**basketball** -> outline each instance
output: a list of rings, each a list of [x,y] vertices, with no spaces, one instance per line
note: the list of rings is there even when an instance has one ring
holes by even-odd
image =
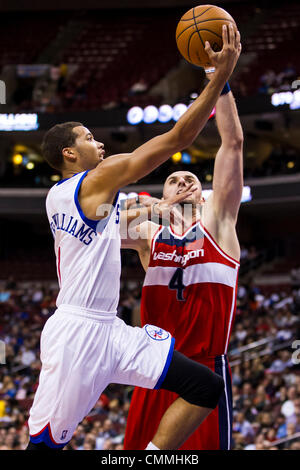
[[[207,67],[211,66],[210,60],[205,50],[205,41],[209,42],[213,51],[217,52],[221,50],[223,45],[222,36],[222,24],[233,24],[234,28],[237,29],[236,24],[232,16],[223,9],[213,5],[202,5],[192,8],[183,15],[178,23],[176,30],[176,40],[179,51],[186,60],[196,66]]]

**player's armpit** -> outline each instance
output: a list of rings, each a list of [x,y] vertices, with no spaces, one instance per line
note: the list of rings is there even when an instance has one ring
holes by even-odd
[[[213,238],[218,245],[226,254],[239,261],[240,257],[240,247],[236,232],[236,220],[230,214],[227,216],[219,217],[214,208],[214,193],[212,193],[205,202],[202,212],[202,222],[205,228]]]
[[[147,250],[151,244],[152,237],[157,230],[158,226],[150,221],[146,221],[142,223],[128,228],[128,226],[124,227],[120,227],[121,231],[121,248],[126,249],[134,249],[139,252],[143,250]]]

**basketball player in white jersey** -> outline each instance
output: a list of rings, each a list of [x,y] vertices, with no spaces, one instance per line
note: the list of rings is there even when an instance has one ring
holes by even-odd
[[[119,211],[118,190],[148,174],[175,153],[189,146],[203,128],[239,57],[241,50],[239,33],[225,26],[223,30],[223,50],[215,54],[207,42],[206,50],[216,71],[212,79],[199,97],[169,132],[154,138],[129,154],[115,155],[104,160],[104,145],[95,140],[89,130],[79,123],[67,123],[55,126],[46,134],[43,144],[44,157],[50,165],[61,172],[63,179],[49,190],[46,202],[47,213],[54,239],[60,289],[57,301],[57,310],[46,323],[41,335],[41,370],[38,387],[30,413],[29,421],[30,441],[27,450],[47,450],[63,448],[71,438],[79,422],[87,415],[109,383],[129,384],[150,388],[164,388],[178,393],[179,397],[165,413],[155,434],[147,449],[177,449],[216,406],[224,387],[224,380],[207,368],[174,351],[174,340],[168,332],[156,326],[147,325],[143,328],[131,328],[115,316],[119,299],[120,257]],[[181,370],[181,381],[174,380],[174,370]]]

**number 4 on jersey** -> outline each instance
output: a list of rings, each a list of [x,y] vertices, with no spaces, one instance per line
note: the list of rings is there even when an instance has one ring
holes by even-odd
[[[172,290],[176,290],[177,292],[177,300],[184,301],[185,301],[185,299],[183,295],[183,293],[185,286],[183,283],[183,269],[181,268],[177,268],[170,281],[168,287]]]

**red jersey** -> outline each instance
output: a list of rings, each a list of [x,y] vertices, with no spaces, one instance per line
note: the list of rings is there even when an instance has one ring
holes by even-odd
[[[232,399],[230,367],[226,355],[236,307],[236,296],[239,262],[224,253],[200,222],[197,222],[181,236],[175,233],[171,227],[160,227],[152,239],[150,260],[143,287],[141,303],[141,317],[143,325],[148,323],[158,325],[170,332],[175,339],[175,349],[206,366],[224,378],[225,388],[218,405],[181,447],[182,450],[227,450],[231,448],[232,438]],[[136,387],[133,394],[127,422],[124,444],[124,450],[135,450],[144,449],[154,435],[164,413],[177,397],[176,394],[163,389],[151,390]]]
[[[170,332],[176,341],[175,348],[187,356],[194,359],[200,357],[215,356],[226,354],[235,313],[239,262],[224,253],[200,222],[196,222],[181,236],[175,233],[171,227],[160,227],[152,239],[150,260],[143,287],[141,302],[141,315],[142,325],[149,323],[158,325]]]

